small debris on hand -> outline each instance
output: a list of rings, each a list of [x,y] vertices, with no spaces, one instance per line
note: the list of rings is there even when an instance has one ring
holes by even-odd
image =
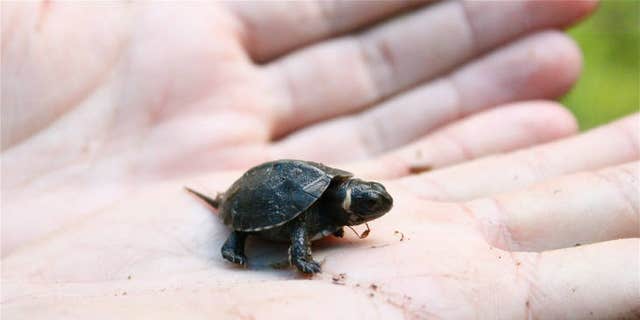
[[[433,166],[428,164],[411,164],[409,167],[409,173],[412,174],[418,174],[431,171],[433,170]]]
[[[332,276],[332,280],[333,284],[341,285],[345,285],[346,274],[344,273],[340,273],[340,274]]]
[[[426,160],[425,162],[422,152],[422,150],[418,149],[417,151],[416,149],[415,157],[413,163],[409,163],[408,166],[409,173],[413,174],[417,174],[430,171],[433,170],[433,165],[429,164]]]
[[[404,241],[405,237],[404,233],[401,232],[397,230],[395,230],[394,233],[394,235],[398,235],[398,233],[401,237],[399,241]]]
[[[386,247],[392,245],[390,244],[383,244],[379,245],[373,245],[368,248],[381,248]]]

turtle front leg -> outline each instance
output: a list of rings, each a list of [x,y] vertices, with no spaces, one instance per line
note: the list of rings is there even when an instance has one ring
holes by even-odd
[[[291,234],[291,245],[289,249],[289,257],[290,261],[300,272],[309,274],[314,273],[319,273],[321,270],[320,264],[314,261],[311,255],[311,249],[303,215],[293,222]]]
[[[247,259],[244,253],[245,241],[248,234],[244,232],[236,231],[232,231],[232,232],[227,239],[221,249],[221,251],[223,258],[229,261],[246,267]]]

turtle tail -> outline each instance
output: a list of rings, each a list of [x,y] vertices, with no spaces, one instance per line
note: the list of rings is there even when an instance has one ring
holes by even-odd
[[[218,209],[221,203],[222,198],[222,194],[218,193],[215,199],[214,199],[194,190],[188,187],[184,187],[186,191],[194,195],[212,207],[216,209]]]

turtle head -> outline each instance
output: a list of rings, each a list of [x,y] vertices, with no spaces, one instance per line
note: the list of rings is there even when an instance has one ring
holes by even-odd
[[[346,225],[356,225],[364,223],[380,217],[389,211],[393,204],[393,199],[381,183],[374,182],[370,182],[357,179],[348,179],[341,187],[341,206],[347,217]]]

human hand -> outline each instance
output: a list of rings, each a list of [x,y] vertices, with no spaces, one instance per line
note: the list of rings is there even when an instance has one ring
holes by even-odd
[[[151,37],[169,17],[161,13],[172,8],[123,12],[133,16],[136,33],[105,41],[105,67],[92,61],[63,71],[97,81],[57,82],[22,70],[19,78],[32,85],[13,97],[38,96],[38,102],[12,113],[3,107],[3,119],[14,119],[15,128],[3,129],[3,145],[11,145],[4,137],[18,136],[23,141],[3,153],[3,270],[8,311],[75,309],[77,313],[108,310],[121,303],[126,290],[129,312],[152,312],[146,304],[151,299],[159,316],[171,316],[170,312],[197,313],[188,301],[202,301],[215,312],[243,315],[247,300],[272,311],[273,303],[262,301],[269,295],[255,289],[284,294],[278,301],[294,306],[306,299],[292,299],[298,293],[311,299],[324,292],[346,294],[339,302],[350,304],[369,293],[349,299],[361,291],[327,285],[328,281],[282,282],[291,272],[240,272],[220,262],[217,247],[226,232],[205,210],[179,192],[185,176],[206,170],[239,169],[270,158],[293,156],[332,162],[367,159],[388,151],[380,159],[354,165],[353,170],[380,176],[408,175],[418,148],[422,158],[416,165],[446,166],[469,157],[507,151],[571,134],[575,130],[573,120],[561,109],[549,103],[514,104],[478,114],[443,130],[437,128],[454,121],[457,117],[525,98],[557,97],[575,80],[579,55],[562,35],[547,32],[521,39],[518,36],[546,27],[564,25],[586,13],[592,5],[584,2],[557,7],[509,8],[521,13],[486,20],[506,28],[479,37],[472,47],[449,36],[443,41],[443,12],[461,13],[453,2],[421,10],[422,19],[395,18],[394,39],[405,39],[396,44],[403,59],[392,60],[394,73],[367,84],[363,64],[355,56],[330,54],[348,49],[348,40],[328,41],[256,67],[241,54],[249,52],[255,60],[268,61],[303,42],[314,42],[329,35],[310,20],[296,27],[301,33],[317,30],[311,37],[296,37],[260,44],[260,35],[246,43],[254,43],[255,52],[225,43],[225,19],[211,19],[227,10],[216,4],[211,11],[196,8],[176,20],[189,22],[167,34],[171,40]],[[414,233],[419,222],[435,223],[451,212],[453,230],[472,232],[474,229],[452,209],[456,205],[426,204],[394,186],[412,181],[412,177],[390,182],[402,204],[374,227],[381,237],[372,240],[385,244],[393,234],[391,229]],[[452,246],[428,249],[429,259],[413,254],[414,269],[438,264],[432,261],[446,258],[438,252],[449,252],[459,269],[468,257],[487,258],[487,251],[469,252],[481,244],[478,233],[470,233]],[[318,257],[326,256],[325,272],[347,271],[347,282],[354,286],[352,274],[362,272],[355,259],[358,246],[371,246],[371,242],[318,250]],[[497,279],[485,269],[468,281],[442,284],[449,292],[465,294],[454,286],[469,285],[469,289]],[[450,237],[418,238],[412,247],[390,257],[406,265],[411,253],[426,246],[424,240],[446,243]],[[447,196],[423,188],[410,189],[444,201],[459,200],[469,195],[456,189]],[[214,173],[207,190],[222,190],[237,173]],[[255,247],[253,268],[263,269],[273,249]],[[292,89],[282,89],[276,75],[286,70],[295,74]],[[372,135],[366,131],[360,136],[374,140],[348,140],[359,136],[359,128],[382,128],[386,134]],[[407,310],[426,304],[427,298],[405,291],[414,301]],[[388,252],[369,262],[391,268]],[[321,122],[323,119],[368,108],[363,114]],[[370,279],[394,280],[376,273],[356,280],[364,286]],[[415,89],[378,104],[383,99],[413,85]],[[592,169],[636,159],[633,157],[594,165]],[[196,41],[214,29],[217,41]],[[64,88],[76,84],[99,83],[95,88]],[[483,184],[476,192],[502,187],[502,184]],[[45,132],[28,140],[23,139],[46,124]],[[444,306],[457,302],[444,295],[437,300]],[[478,18],[504,7],[481,9]],[[431,176],[453,171],[440,170],[419,177],[429,180]],[[462,186],[475,179],[446,180]],[[414,23],[441,27],[419,29],[419,38]],[[57,301],[52,292],[75,297]],[[417,138],[417,143],[395,151],[393,149]],[[113,14],[113,26],[120,26],[120,13]],[[490,51],[502,42],[513,42],[498,51]],[[411,282],[436,285],[448,276],[437,277],[435,282]],[[426,57],[410,49],[431,49]],[[81,56],[72,60],[81,64],[93,56]],[[300,92],[294,102],[288,102],[288,93]],[[449,137],[469,148],[456,149]],[[400,222],[398,212],[413,208]],[[300,125],[315,124],[285,136]],[[546,8],[555,14],[528,12]],[[477,130],[499,126],[502,132]],[[432,53],[434,42],[445,46]],[[11,97],[3,90],[3,106]],[[403,130],[383,127],[397,123]],[[331,260],[346,261],[331,268]],[[480,299],[483,290],[468,295]],[[389,285],[385,294],[399,292]],[[488,175],[491,180],[511,175]],[[450,250],[469,245],[469,251]],[[437,224],[420,231],[433,232]],[[234,56],[232,48],[240,50],[240,57]],[[388,49],[396,42],[384,40]],[[114,11],[107,11],[105,25]],[[492,52],[476,60],[480,52]],[[459,93],[452,94],[452,82]]]
[[[198,180],[157,184],[90,216],[41,242],[14,252],[3,260],[3,310],[8,317],[49,318],[53,315],[77,317],[184,318],[315,318],[473,318],[612,319],[637,317],[639,292],[638,187],[640,147],[639,119],[637,115],[574,137],[499,156],[488,157],[443,169],[384,182],[396,202],[393,210],[371,224],[372,233],[365,241],[347,233],[344,240],[326,239],[314,243],[314,257],[323,264],[323,273],[306,280],[290,268],[276,269],[286,258],[286,246],[257,241],[248,243],[249,270],[240,269],[219,257],[219,249],[229,231],[211,211],[179,188],[184,182],[210,191],[223,190],[235,177],[220,172]]]
[[[436,168],[488,154],[520,148],[575,133],[575,121],[563,108],[551,102],[510,103],[527,99],[554,98],[566,92],[579,73],[580,53],[564,34],[545,30],[569,25],[589,13],[595,5],[588,1],[551,3],[525,2],[502,3],[482,2],[444,2],[421,8],[405,2],[364,2],[336,4],[325,2],[250,4],[245,2],[172,4],[55,3],[31,4],[3,3],[3,92],[2,99],[3,195],[11,203],[5,204],[2,247],[4,254],[53,232],[150,184],[215,171],[246,168],[266,160],[291,157],[334,163],[383,157],[396,168],[384,173],[397,177],[425,167]],[[409,7],[416,9],[410,15],[396,15]],[[353,35],[346,32],[363,28],[367,30]],[[459,120],[475,113],[478,117]]]

